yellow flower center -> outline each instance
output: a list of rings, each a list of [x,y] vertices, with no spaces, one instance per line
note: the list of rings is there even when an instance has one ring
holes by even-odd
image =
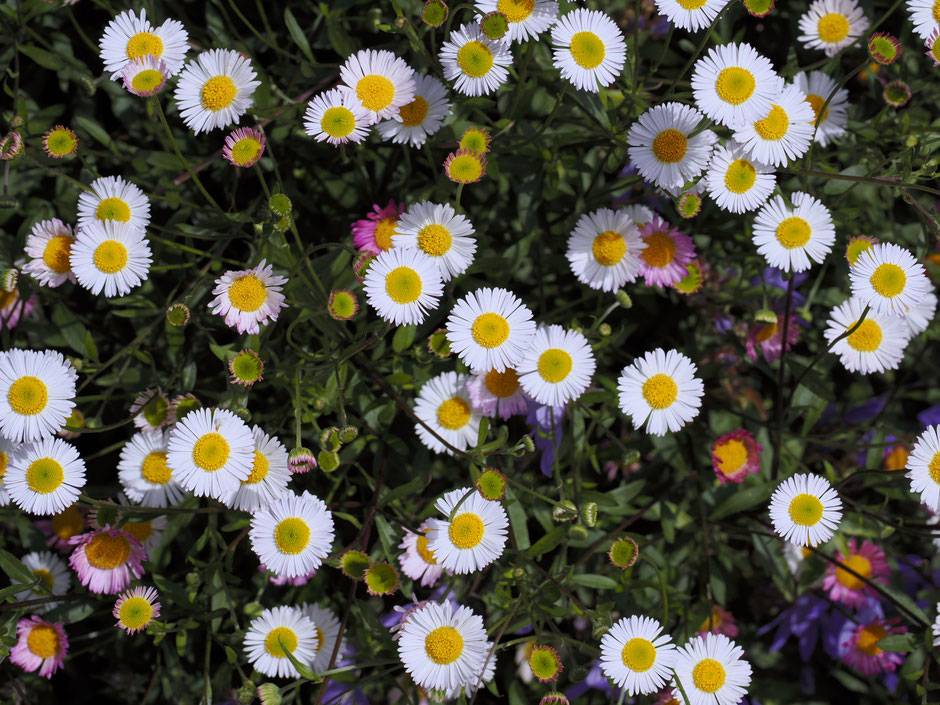
[[[464,642],[462,637],[458,630],[450,626],[442,626],[431,631],[425,638],[425,651],[429,658],[436,664],[445,665],[452,663],[458,659],[462,653]]]
[[[698,690],[708,693],[714,693],[721,689],[725,682],[726,678],[726,671],[722,664],[715,660],[710,658],[706,658],[696,664],[693,670],[692,675],[693,683]]]
[[[860,238],[853,239],[848,245],[846,255],[850,265],[854,266],[857,262],[862,253],[870,249],[874,245],[866,239]]]
[[[704,6],[707,0],[677,0],[678,4],[685,10],[696,10]]]
[[[40,568],[33,571],[33,575],[39,580],[39,585],[47,591],[51,592],[54,585],[54,579],[52,574],[48,569]],[[34,588],[32,592],[39,594],[39,591]]]
[[[242,481],[242,484],[256,484],[262,481],[268,473],[269,469],[269,462],[265,455],[255,449],[253,463],[251,473],[247,479]]]
[[[441,403],[437,411],[437,419],[439,424],[444,428],[451,430],[458,430],[464,426],[469,422],[471,415],[471,409],[464,399],[455,396]]]
[[[633,638],[625,644],[622,650],[622,660],[625,666],[632,671],[639,672],[644,672],[649,670],[654,665],[656,657],[656,650],[654,645],[649,640],[641,638]]]
[[[675,163],[681,161],[686,154],[688,141],[686,135],[680,131],[673,128],[669,128],[660,132],[654,139],[652,145],[652,151],[657,160],[663,163]]]
[[[53,516],[51,521],[53,533],[60,539],[65,540],[80,533],[84,527],[84,518],[82,514],[75,505],[74,505]]]
[[[141,93],[153,93],[164,82],[164,77],[162,73],[155,69],[146,69],[137,73],[131,81],[131,85],[134,90]]]
[[[758,121],[754,124],[755,130],[759,136],[765,140],[777,141],[781,139],[787,134],[790,122],[786,111],[777,105],[773,105],[769,114],[766,118]]]
[[[239,165],[245,165],[250,164],[257,160],[262,150],[262,143],[253,137],[246,137],[237,141],[231,150],[231,156],[233,161]]]
[[[426,99],[420,95],[416,95],[410,103],[402,107],[399,114],[403,125],[407,127],[415,127],[421,125],[424,121],[429,111],[429,105]]]
[[[148,520],[149,521],[137,522],[126,522],[122,528],[125,531],[130,534],[140,542],[143,544],[147,539],[149,539],[153,532],[152,522]]]
[[[149,483],[157,485],[164,485],[171,480],[172,470],[167,466],[167,453],[164,451],[151,451],[144,459],[142,463],[141,472],[142,477]]]
[[[665,233],[659,232],[655,232],[644,238],[647,247],[640,252],[641,256],[646,264],[652,267],[662,268],[667,266],[673,261],[676,251],[676,243]]]
[[[450,523],[448,531],[450,539],[453,545],[460,549],[469,549],[478,545],[482,540],[484,533],[484,524],[482,520],[478,515],[471,513],[464,513],[455,517],[453,521]]]
[[[869,656],[875,657],[883,653],[883,649],[877,645],[878,641],[888,635],[888,631],[881,625],[877,623],[873,623],[861,629],[856,644],[856,648],[863,653]]]
[[[462,71],[468,76],[472,78],[479,78],[485,76],[491,69],[494,62],[493,55],[488,46],[481,42],[475,40],[467,43],[458,50],[457,61]]]
[[[857,554],[853,554],[842,561],[843,564],[865,578],[870,578],[872,574],[872,569],[871,562],[864,556]],[[836,569],[836,578],[838,582],[847,588],[855,591],[860,590],[866,585],[864,581],[840,567]]]
[[[749,70],[739,67],[728,67],[721,71],[716,81],[715,87],[717,95],[725,102],[734,105],[740,105],[751,97],[756,87],[756,82],[754,76]]]
[[[207,472],[214,472],[225,466],[230,454],[230,446],[225,437],[218,433],[212,432],[203,435],[197,440],[193,448],[192,457],[196,466]]]
[[[72,131],[64,128],[53,130],[46,139],[46,147],[54,156],[65,156],[73,153],[77,145],[77,139]]]
[[[72,238],[65,236],[54,236],[49,240],[44,249],[42,258],[45,264],[50,270],[58,274],[63,274],[69,272],[71,268],[70,263],[70,256],[71,246],[74,241]]]
[[[45,409],[48,399],[48,391],[44,382],[36,377],[27,375],[19,378],[12,383],[8,391],[8,402],[15,413],[28,416],[36,415]]]
[[[448,167],[448,176],[454,181],[458,183],[471,183],[480,179],[483,172],[483,167],[481,161],[476,157],[470,154],[466,154],[455,157],[450,163]]]
[[[935,0],[932,10],[932,15],[935,23],[940,24],[940,0]]]
[[[275,542],[279,550],[283,553],[293,555],[301,553],[308,545],[311,531],[308,524],[302,519],[295,517],[290,517],[280,521],[275,530]]]
[[[778,323],[774,323],[772,324],[762,325],[755,336],[757,342],[762,343],[767,341],[777,333],[778,329]]]
[[[340,138],[345,137],[351,133],[356,127],[356,122],[354,114],[347,108],[343,106],[335,106],[324,111],[321,121],[321,128],[325,133],[334,138]]]
[[[59,650],[60,646],[58,633],[53,626],[45,624],[40,624],[31,629],[27,638],[27,646],[30,652],[42,659],[47,659],[55,657]]]
[[[201,90],[201,101],[204,108],[209,111],[216,112],[229,107],[235,99],[238,93],[238,89],[234,82],[229,76],[223,75],[219,75],[211,78],[204,84]]]
[[[814,122],[819,119],[820,111],[825,103],[825,98],[815,94],[809,94],[804,101],[809,103],[814,112]],[[827,120],[829,112],[829,107],[827,106],[823,114],[820,124],[824,123]]]
[[[131,217],[131,213],[129,205],[121,199],[116,197],[109,197],[100,201],[96,209],[95,215],[99,221],[114,220],[122,222],[128,222]]]
[[[392,240],[392,236],[395,232],[398,220],[394,218],[384,218],[376,224],[374,235],[375,243],[381,251],[387,251],[393,247]]]
[[[55,491],[64,483],[64,467],[53,458],[45,457],[34,461],[28,466],[26,477],[29,488],[36,493],[44,495]]]
[[[883,333],[880,325],[870,319],[865,319],[853,333],[848,336],[847,342],[853,349],[864,352],[872,352],[878,349],[883,339]],[[849,330],[858,322],[856,321],[848,326]]]
[[[810,494],[802,493],[793,498],[789,507],[789,515],[792,521],[801,526],[813,526],[821,520],[823,513],[823,506],[821,502],[818,498]]]
[[[318,653],[323,646],[324,642],[324,633],[319,627],[315,626],[316,642],[316,648],[314,649],[314,653]]]
[[[107,240],[98,245],[93,254],[93,260],[99,271],[108,274],[113,274],[120,271],[126,266],[128,258],[128,252],[126,246],[121,242],[114,240]]]
[[[850,29],[850,24],[846,16],[839,13],[828,13],[820,18],[818,22],[818,31],[820,39],[826,43],[838,43],[847,37]]]
[[[756,181],[756,172],[755,168],[750,161],[743,159],[737,159],[728,166],[724,180],[726,187],[732,192],[738,194],[743,194],[752,188]]]
[[[297,647],[298,637],[294,631],[286,627],[277,627],[267,634],[265,641],[265,648],[268,654],[277,658],[286,658],[285,650],[292,653]]]
[[[419,231],[417,240],[419,248],[429,255],[436,257],[442,256],[450,250],[452,242],[452,237],[449,230],[444,226],[437,224],[429,224]]]
[[[870,282],[877,293],[888,298],[893,298],[904,291],[906,283],[906,275],[904,271],[900,266],[890,263],[880,264],[870,278]]]
[[[748,451],[744,442],[736,438],[732,438],[716,448],[713,452],[718,461],[718,468],[721,473],[725,475],[731,475],[739,471],[746,464],[748,457]]]
[[[384,76],[376,74],[370,74],[360,79],[356,86],[356,94],[360,101],[367,110],[374,111],[380,111],[386,109],[393,101],[395,97],[395,87],[391,80]]]
[[[609,230],[599,233],[594,239],[592,245],[592,253],[595,260],[602,266],[612,266],[620,262],[626,252],[627,248],[626,241],[621,233]]]
[[[131,553],[131,546],[127,539],[121,535],[112,536],[106,533],[102,533],[93,537],[85,547],[85,556],[91,566],[101,570],[112,570],[121,566],[127,561]]]
[[[484,379],[485,384],[489,392],[495,396],[501,398],[507,398],[515,394],[519,387],[518,375],[514,369],[508,368],[501,373],[494,369],[490,370],[486,375]]]
[[[720,627],[724,622],[721,609],[717,605],[712,608],[710,615],[703,621],[698,630],[700,632],[705,631],[712,631]]]
[[[133,60],[141,58],[146,55],[150,54],[158,58],[162,56],[164,47],[162,39],[158,36],[150,32],[139,32],[131,37],[128,41],[126,47],[126,54],[129,60]]]
[[[645,381],[642,387],[642,394],[647,403],[654,409],[658,410],[667,408],[674,403],[678,395],[678,387],[675,381],[669,376],[662,373],[658,373]]]
[[[509,338],[510,330],[508,321],[499,314],[488,312],[477,317],[472,326],[472,336],[475,342],[482,347],[489,349],[497,347],[505,342]]]
[[[416,271],[406,266],[399,266],[387,275],[385,283],[387,293],[392,300],[399,304],[406,304],[414,302],[422,295],[422,280]]]
[[[903,446],[900,445],[893,448],[885,458],[883,466],[886,471],[898,471],[906,468],[909,456],[908,450]]]
[[[541,377],[546,381],[550,383],[557,383],[565,379],[570,374],[573,364],[572,356],[566,351],[561,349],[553,348],[545,351],[541,354],[538,360],[538,371]]]
[[[133,630],[141,629],[151,622],[153,614],[153,609],[149,601],[143,597],[135,596],[124,601],[119,610],[119,619],[122,625],[128,629]]]
[[[809,240],[811,236],[811,229],[809,223],[803,218],[794,216],[787,218],[780,223],[776,230],[776,236],[780,245],[787,249],[791,249],[804,246]]]
[[[429,540],[424,536],[419,536],[416,543],[416,551],[423,560],[430,565],[436,565],[437,563],[436,559],[433,553],[429,548]]]
[[[249,274],[240,277],[233,282],[228,290],[228,296],[233,306],[241,311],[248,312],[258,311],[267,299],[267,290],[265,284],[255,274]]]
[[[935,483],[940,484],[940,451],[933,456],[928,466],[930,477]]]
[[[570,52],[575,62],[584,69],[594,69],[602,63],[606,55],[606,48],[604,43],[598,35],[589,31],[582,31],[573,35],[570,42]]]
[[[930,47],[930,52],[932,57],[936,62],[940,63],[940,35],[934,41]],[[939,0],[935,8],[940,4],[940,0]],[[940,24],[940,18],[936,21]],[[937,12],[936,8],[934,12]]]
[[[535,4],[535,0],[498,0],[497,7],[498,11],[506,15],[508,22],[513,23],[520,22],[526,19],[532,14]]]
[[[0,483],[2,483],[6,472],[9,458],[8,458],[7,454],[0,450]]]

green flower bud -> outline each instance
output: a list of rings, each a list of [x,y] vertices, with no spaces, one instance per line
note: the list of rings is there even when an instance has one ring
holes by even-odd
[[[340,466],[340,459],[337,453],[324,450],[317,455],[318,464],[322,471],[328,473],[335,471]]]
[[[589,502],[581,507],[579,514],[580,519],[588,528],[592,528],[596,525],[598,512],[598,505],[594,502]]]

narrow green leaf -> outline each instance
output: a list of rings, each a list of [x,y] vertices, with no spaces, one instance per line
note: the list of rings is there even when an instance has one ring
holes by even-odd
[[[59,71],[65,66],[64,62],[59,56],[41,48],[31,45],[18,45],[19,52],[27,56],[42,67],[54,71]]]
[[[285,24],[292,38],[298,46],[306,58],[312,63],[316,63],[309,43],[296,19],[289,8],[285,8],[284,15]]]
[[[282,639],[278,638],[278,642],[286,657],[295,668],[301,677],[316,683],[319,683],[322,679],[310,669],[310,667],[300,662],[285,646]]]
[[[31,586],[36,582],[36,578],[30,570],[17,558],[6,550],[0,549],[0,567],[12,582],[10,583],[18,583],[24,586]]]
[[[558,546],[565,536],[567,527],[563,526],[556,526],[541,538],[526,551],[526,555],[530,558],[536,558]]]

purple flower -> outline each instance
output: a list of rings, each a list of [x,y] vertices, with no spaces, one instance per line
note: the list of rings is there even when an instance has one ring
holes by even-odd
[[[571,701],[580,696],[590,689],[594,689],[601,690],[608,697],[614,695],[618,690],[611,686],[601,669],[599,662],[595,662],[585,679],[565,692],[566,697]]]
[[[783,611],[772,621],[758,631],[758,636],[776,628],[770,652],[778,651],[791,636],[798,640],[801,658],[805,662],[809,661],[819,639],[820,625],[829,606],[827,601],[807,593],[798,597],[791,607]]]
[[[845,424],[854,424],[865,423],[875,418],[883,409],[887,401],[887,393],[873,398],[845,412],[842,419]]]
[[[564,416],[564,406],[554,408],[555,443],[552,442],[552,407],[539,405],[535,402],[529,401],[529,409],[526,420],[529,425],[533,427],[532,435],[536,448],[543,451],[540,463],[540,471],[547,477],[552,477],[552,466],[556,451],[560,449],[562,436],[562,423]]]
[[[783,298],[788,287],[788,281],[783,279],[783,273],[780,269],[772,267],[764,268],[763,277],[763,282],[766,286],[781,289],[780,302],[781,312],[784,305]],[[794,284],[794,289],[792,297],[791,310],[803,305],[805,302],[805,297],[796,290],[805,282],[809,275],[807,272],[793,274]],[[761,285],[761,276],[753,277],[750,283],[754,286]]]
[[[933,406],[917,414],[918,421],[925,427],[940,424],[940,405]]]

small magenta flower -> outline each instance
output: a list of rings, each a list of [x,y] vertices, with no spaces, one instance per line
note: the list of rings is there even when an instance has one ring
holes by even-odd
[[[490,151],[491,136],[488,130],[471,126],[466,130],[461,138],[459,145],[460,148],[484,154]]]
[[[823,589],[828,590],[830,600],[840,602],[850,607],[858,609],[870,604],[878,595],[877,591],[863,580],[842,568],[829,563],[823,582]],[[867,580],[887,585],[890,571],[884,552],[871,542],[866,540],[859,549],[856,538],[849,540],[847,556],[840,552],[836,552],[836,560]]]
[[[288,466],[293,474],[303,474],[317,467],[316,455],[310,449],[301,446],[291,450],[288,457]]]
[[[0,160],[10,160],[19,156],[23,150],[23,141],[19,132],[11,131],[4,136],[0,141]]]
[[[162,90],[166,83],[167,78],[171,75],[166,63],[152,54],[146,54],[128,62],[120,72],[126,90],[139,97],[147,97],[154,96]]]
[[[351,290],[339,289],[331,292],[327,307],[331,317],[335,320],[346,321],[352,319],[359,312],[359,306],[357,298]]]
[[[718,438],[713,445],[711,451],[712,461],[716,476],[723,485],[728,482],[741,483],[749,474],[756,474],[760,469],[760,455],[762,448],[755,440],[752,434],[743,428],[739,428]]]
[[[868,52],[872,59],[879,64],[884,65],[889,65],[895,62],[900,56],[902,52],[902,47],[897,38],[888,33],[878,32],[871,36],[868,43]]]
[[[479,182],[486,173],[486,156],[482,153],[461,148],[449,154],[444,163],[445,173],[450,180],[459,184],[466,184]]]
[[[246,348],[237,353],[229,362],[230,381],[234,384],[246,387],[250,387],[263,379],[264,363],[258,354],[254,351]]]
[[[734,617],[732,613],[718,605],[714,605],[709,615],[702,623],[697,631],[698,636],[702,636],[707,633],[722,634],[730,638],[736,638],[740,632],[736,625]]]
[[[74,156],[77,152],[79,141],[75,132],[69,128],[62,125],[57,125],[45,133],[42,141],[44,150],[48,156],[58,159]]]
[[[779,359],[783,348],[782,338],[783,334],[783,316],[778,314],[777,322],[769,324],[759,323],[754,325],[749,329],[745,346],[747,354],[753,360],[758,360],[758,347],[762,353],[765,359],[769,362]],[[787,328],[787,350],[789,351],[798,338],[799,332],[795,316],[791,315]]]
[[[443,0],[427,0],[422,12],[422,20],[428,25],[435,28],[440,27],[446,20],[450,10]]]
[[[370,251],[374,256],[392,248],[392,236],[395,232],[398,222],[405,209],[404,203],[397,203],[391,198],[387,206],[380,208],[377,203],[373,205],[373,212],[367,214],[366,218],[354,222],[351,227],[354,246],[361,251]]]
[[[928,51],[924,54],[933,60],[934,67],[940,66],[940,27],[937,27],[926,41],[926,44]]]
[[[262,133],[252,128],[243,127],[233,131],[226,137],[222,152],[225,159],[234,166],[243,167],[250,167],[257,163],[265,151],[266,140]]]
[[[146,559],[146,554],[139,540],[128,532],[107,527],[72,537],[68,542],[76,547],[70,557],[70,566],[76,571],[79,581],[92,592],[99,594],[115,594],[126,588],[133,578],[140,578],[143,573],[142,561]]]
[[[860,615],[859,623],[853,628],[847,641],[841,645],[847,649],[842,656],[845,663],[866,675],[875,675],[894,671],[903,661],[902,653],[888,652],[877,645],[879,641],[889,635],[905,633],[907,628],[896,626],[900,619],[895,618],[888,620],[882,617],[863,619]]]
[[[745,7],[748,13],[757,18],[762,18],[768,15],[775,7],[775,0],[744,0]]]
[[[887,104],[893,107],[898,108],[902,107],[908,103],[912,95],[909,85],[899,79],[884,85],[883,98]]]
[[[10,652],[10,660],[28,672],[38,671],[38,675],[49,679],[63,664],[69,645],[66,634],[61,623],[55,622],[47,622],[35,615],[27,619],[21,619],[17,624],[17,642]]]
[[[129,634],[134,634],[145,628],[160,615],[160,603],[156,601],[159,593],[152,587],[139,586],[121,594],[115,604],[112,614],[118,620],[115,626],[122,628]]]
[[[635,564],[638,557],[638,545],[634,539],[626,535],[624,535],[613,542],[608,553],[609,560],[613,565],[622,569],[628,568]]]
[[[846,249],[845,256],[850,266],[854,266],[861,254],[877,244],[879,244],[879,240],[875,237],[862,234],[851,238],[848,243]]]
[[[541,683],[554,682],[563,670],[563,665],[555,649],[546,645],[534,645],[530,651],[528,657],[528,664],[533,674]]]

